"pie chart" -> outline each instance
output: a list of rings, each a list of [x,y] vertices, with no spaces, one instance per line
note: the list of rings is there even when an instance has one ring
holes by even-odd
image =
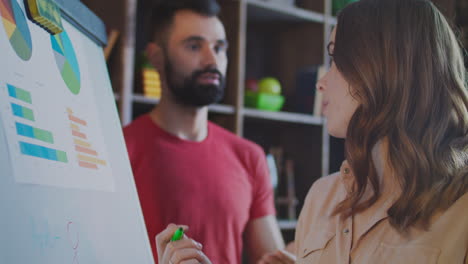
[[[2,21],[11,45],[14,50],[18,56],[22,59],[26,61],[30,59],[32,54],[32,44],[31,35],[27,23],[25,16],[19,4],[14,0],[0,0],[0,13],[2,17]]]
[[[79,66],[74,49],[73,48],[72,43],[67,33],[64,30],[61,34],[51,35],[51,42],[54,55],[57,66],[65,83],[72,94],[77,95],[80,91],[80,71]]]

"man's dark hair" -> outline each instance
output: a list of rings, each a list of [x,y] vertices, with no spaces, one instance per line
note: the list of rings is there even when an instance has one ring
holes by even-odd
[[[189,10],[202,15],[209,17],[218,16],[220,11],[220,7],[216,0],[160,0],[156,1],[152,10],[151,18],[152,36],[152,40],[154,40],[159,44],[163,44],[166,40],[168,30],[173,22],[173,19],[176,12],[182,10]]]

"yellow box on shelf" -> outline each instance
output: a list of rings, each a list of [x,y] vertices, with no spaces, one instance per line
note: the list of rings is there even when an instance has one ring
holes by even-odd
[[[61,19],[61,15],[60,10],[54,0],[28,0],[24,2],[28,4],[27,5],[28,14],[31,20],[43,28],[50,33],[54,35],[63,32],[63,27]]]
[[[143,89],[145,97],[154,98],[160,99],[161,95],[161,83],[159,74],[156,69],[148,67],[146,67],[142,69],[143,86]]]

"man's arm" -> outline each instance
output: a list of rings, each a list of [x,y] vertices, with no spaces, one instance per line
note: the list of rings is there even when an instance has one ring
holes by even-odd
[[[248,253],[249,263],[254,264],[264,255],[269,252],[273,252],[279,249],[283,249],[285,245],[277,222],[275,216],[271,215],[266,216],[251,220],[247,225],[244,235],[244,241],[245,247]]]

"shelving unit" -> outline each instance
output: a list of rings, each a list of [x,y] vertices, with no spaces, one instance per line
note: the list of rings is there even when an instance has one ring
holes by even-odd
[[[309,114],[296,112],[294,104],[296,81],[296,75],[299,70],[313,66],[327,64],[328,59],[326,48],[332,27],[336,23],[336,19],[331,16],[331,0],[321,1],[297,1],[295,6],[283,5],[266,1],[256,0],[246,0],[245,6],[246,11],[244,15],[246,18],[243,38],[245,50],[243,79],[257,79],[269,76],[273,76],[279,79],[283,87],[283,94],[286,98],[286,103],[282,112],[268,112],[242,107],[241,112],[242,127],[239,134],[260,144],[267,151],[272,147],[280,146],[284,151],[286,159],[294,161],[295,190],[298,201],[297,212],[301,209],[308,190],[315,180],[322,176],[329,174],[330,166],[330,141],[323,118]],[[280,220],[280,228],[286,232],[294,231],[296,220]],[[286,218],[288,209],[284,206],[278,206],[279,219]],[[287,195],[284,187],[280,186],[277,191],[278,195],[283,197]],[[310,89],[315,89],[315,84],[311,84]],[[244,87],[237,88],[243,92]]]
[[[338,164],[330,164],[330,160],[342,160],[343,143],[333,144],[335,149],[330,149],[330,139],[327,133],[325,120],[321,117],[296,112],[294,108],[295,81],[297,72],[305,67],[328,64],[326,45],[332,28],[336,23],[336,19],[331,16],[331,0],[297,0],[295,5],[285,5],[263,0],[218,0],[222,8],[220,17],[224,24],[230,45],[228,53],[229,60],[225,97],[221,103],[209,107],[210,119],[237,134],[252,140],[260,145],[268,152],[271,147],[283,147],[286,158],[294,161],[294,169],[296,192],[299,203],[295,211],[300,212],[306,193],[315,180],[337,169]],[[135,88],[135,78],[139,77],[135,72],[135,59],[145,46],[148,40],[147,32],[149,27],[148,20],[151,0],[104,0],[100,1],[82,0],[85,4],[97,13],[105,22],[108,27],[119,30],[121,34],[121,38],[116,47],[117,52],[108,63],[123,125],[128,124],[136,116],[152,108],[159,100],[143,96],[139,90]],[[244,107],[244,83],[247,78],[260,78],[267,76],[275,76],[281,81],[286,102],[284,110],[280,112],[270,112]],[[296,225],[296,220],[280,220],[280,228],[293,231]],[[279,218],[284,218],[283,209],[279,208]],[[280,196],[285,190],[280,186],[277,191]],[[111,12],[106,8],[111,4],[113,8]],[[315,84],[311,84],[311,89],[315,89]]]
[[[296,113],[292,107],[295,87],[295,73],[303,67],[322,64],[329,67],[326,48],[332,28],[338,22],[331,14],[331,0],[296,0],[296,5],[290,6],[264,0],[218,0],[223,10],[220,17],[224,24],[230,44],[226,94],[223,102],[209,107],[210,119],[237,134],[257,142],[267,151],[273,146],[282,146],[290,159],[294,160],[298,204],[297,213],[301,208],[307,191],[316,179],[338,169],[343,159],[343,140],[332,139],[327,135],[325,119],[310,114]],[[108,63],[123,125],[128,124],[135,116],[157,104],[158,100],[147,98],[135,89],[135,58],[145,45],[148,38],[145,34],[149,27],[147,17],[151,0],[81,0],[101,17],[110,29],[117,29],[121,34],[114,54]],[[283,112],[268,112],[244,107],[244,81],[249,78],[259,78],[267,75],[278,77],[283,85],[283,92],[288,101]],[[446,16],[465,28],[464,34],[468,37],[467,16],[457,12],[455,7],[462,2],[466,4],[467,0],[433,0]],[[294,231],[297,222],[293,220],[279,220],[279,226],[286,232]],[[280,218],[285,217],[280,208]],[[276,192],[281,194],[281,185]]]

